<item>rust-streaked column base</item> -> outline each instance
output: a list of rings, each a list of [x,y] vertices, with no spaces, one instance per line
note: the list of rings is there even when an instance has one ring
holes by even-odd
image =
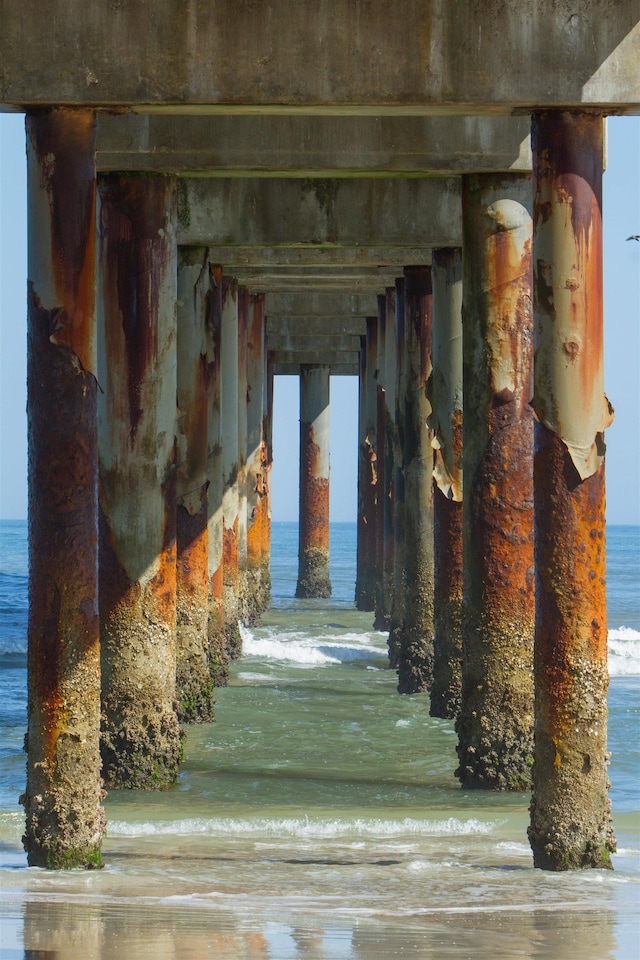
[[[208,639],[208,653],[209,671],[215,687],[224,687],[228,685],[229,677],[229,658],[226,647],[226,639],[223,600],[223,578],[222,563],[210,578],[209,612],[207,633]]]
[[[434,551],[435,555],[434,596],[434,672],[431,699],[430,715],[444,719],[455,718],[459,712],[461,700],[462,640],[462,523],[463,503],[447,498],[434,483]]]
[[[208,650],[208,621],[209,609],[208,586],[207,517],[204,511],[191,516],[184,506],[177,506],[177,539],[178,545],[176,623],[176,695],[179,719],[185,722],[211,722],[214,718],[214,681],[211,675]],[[206,508],[206,490],[201,493],[201,500]]]
[[[588,867],[611,867],[611,854],[616,848],[608,796],[608,757],[606,748],[608,671],[605,578],[605,480],[604,463],[594,474],[581,482],[563,441],[542,425],[536,422],[535,484],[537,569],[536,574],[537,611],[535,644],[536,708],[535,757],[529,835],[536,867],[555,871]]]

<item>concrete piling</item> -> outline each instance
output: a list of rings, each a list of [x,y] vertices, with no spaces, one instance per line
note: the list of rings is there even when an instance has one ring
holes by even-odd
[[[390,659],[394,660],[398,670],[401,671],[402,650],[405,610],[405,466],[404,457],[406,390],[405,307],[404,278],[397,278],[395,284],[395,354],[393,432],[393,532],[392,536],[393,550],[393,564],[391,584],[391,613],[389,627],[389,641]]]
[[[430,690],[433,676],[433,639],[434,633],[433,610],[434,575],[432,478],[433,470],[432,434],[427,425],[431,407],[428,397],[428,386],[431,373],[431,345],[433,304],[431,271],[430,267],[406,267],[404,274],[405,318],[407,334],[407,374],[404,435],[405,479],[405,587],[404,620],[399,651],[398,676],[398,692],[410,694]]]
[[[529,835],[536,867],[553,870],[610,866],[615,847],[607,789],[607,628],[605,582],[605,493],[603,432],[612,420],[612,410],[603,392],[602,205],[603,118],[574,111],[534,113],[532,128],[534,166],[535,414],[536,623],[535,630],[535,757]]]
[[[209,595],[208,640],[209,668],[215,686],[227,686],[229,677],[229,657],[227,649],[224,608],[224,583],[223,560],[224,545],[223,494],[224,490],[222,452],[222,419],[221,410],[222,376],[221,340],[222,332],[222,268],[218,265],[209,264],[209,288],[205,296],[205,324],[209,358],[207,417],[208,456],[207,460],[208,548],[208,591]]]
[[[434,662],[430,712],[432,716],[454,719],[460,709],[462,652],[463,539],[462,492],[462,395],[463,391],[462,320],[462,252],[460,248],[446,248],[432,252],[433,305],[432,372],[430,393],[432,410],[429,422],[433,429],[434,463],[433,506],[434,530]]]
[[[385,293],[385,314],[383,368],[384,392],[384,461],[382,519],[382,592],[384,608],[384,629],[390,630],[392,625],[394,573],[394,492],[395,464],[394,453],[397,442],[395,432],[396,360],[396,338],[395,287],[387,287]],[[395,642],[395,637],[390,634],[388,640],[389,664],[394,669],[398,667],[398,652]]]
[[[268,553],[268,544],[265,540],[267,529],[265,514],[268,508],[267,485],[267,446],[264,434],[264,423],[266,392],[266,334],[264,310],[264,295],[250,295],[248,306],[247,369],[247,436],[248,446],[246,472],[247,510],[247,600],[246,617],[249,624],[258,622],[261,614],[268,608],[270,596],[270,585],[267,565],[263,559]]]
[[[95,190],[96,121],[94,111],[86,109],[56,109],[29,112],[26,119],[28,186],[28,369],[29,575],[27,786],[22,799],[26,816],[24,843],[30,867],[100,867],[102,839],[105,831],[99,751],[100,686],[98,596],[98,508]]]
[[[246,623],[252,618],[252,602],[248,580],[247,557],[247,529],[248,525],[247,506],[247,454],[248,448],[247,429],[248,405],[247,374],[249,292],[245,286],[239,284],[238,289],[238,472],[237,477],[238,499],[238,566],[240,613],[241,620]]]
[[[386,295],[379,295],[377,299],[378,304],[377,327],[376,418],[377,457],[376,506],[376,584],[374,622],[374,628],[378,630],[388,629],[389,623],[388,597],[385,593],[384,562],[385,554],[384,526],[385,504],[385,489],[386,433],[385,410],[386,406],[385,391],[386,313]]]
[[[331,585],[329,573],[329,409],[330,367],[323,365],[302,365],[300,371],[300,495],[299,518],[299,565],[296,598],[328,598],[331,594]]]
[[[531,220],[531,180],[527,175],[487,175],[463,177],[464,294],[463,505],[464,546],[462,703],[457,721],[459,766],[456,772],[464,786],[500,790],[525,790],[530,784],[533,749],[533,675],[532,671],[534,616],[533,497],[533,419],[529,404],[532,395]]]
[[[100,604],[103,726],[102,731],[103,775],[108,786],[161,789],[175,781],[182,756],[182,739],[176,713],[176,492],[175,452],[176,392],[177,203],[175,179],[161,176],[130,177],[114,174],[100,179],[100,285],[99,314],[101,343],[99,381],[104,391],[99,400],[100,452]]]
[[[223,603],[225,625],[226,651],[230,659],[237,659],[241,653],[241,639],[239,625],[242,614],[240,588],[239,561],[240,508],[239,487],[240,464],[239,435],[239,332],[238,287],[236,279],[222,275],[221,339],[221,442],[223,489],[222,507],[223,523]]]
[[[361,389],[361,419],[359,454],[359,475],[360,505],[359,510],[357,579],[355,600],[357,609],[371,611],[375,610],[377,519],[377,476],[378,472],[376,427],[377,423],[377,383],[376,379],[377,365],[377,317],[368,317],[366,323]]]
[[[207,248],[182,248],[179,254],[178,272],[177,395],[177,520],[176,694],[179,718],[188,721],[211,721],[214,716],[214,699],[208,647],[209,594],[208,557],[208,416],[212,357],[206,321],[206,299],[210,291],[211,280]]]

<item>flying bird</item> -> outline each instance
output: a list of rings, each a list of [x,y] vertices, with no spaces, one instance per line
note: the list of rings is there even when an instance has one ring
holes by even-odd
[[[626,238],[627,241],[632,240],[640,241],[640,235],[632,235]]]

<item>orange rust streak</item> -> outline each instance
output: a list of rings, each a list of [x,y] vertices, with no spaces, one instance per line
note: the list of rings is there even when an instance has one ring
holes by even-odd
[[[301,422],[301,447],[300,458],[301,462],[300,487],[300,542],[304,545],[304,549],[329,549],[329,479],[321,476],[320,461],[321,451],[319,445],[315,443],[313,424]]]
[[[178,547],[176,576],[178,595],[206,604],[208,592],[207,582],[208,576],[208,530],[206,513],[199,513],[192,517],[180,506],[177,513],[177,537]]]
[[[223,563],[224,579],[226,583],[236,582],[238,575],[238,536],[239,520],[236,516],[232,528],[225,525],[223,533]]]

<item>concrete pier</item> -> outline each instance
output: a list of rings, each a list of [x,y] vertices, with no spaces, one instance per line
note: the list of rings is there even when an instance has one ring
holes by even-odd
[[[393,528],[392,537],[393,551],[391,581],[391,603],[388,644],[390,652],[390,658],[400,670],[401,650],[401,641],[403,632],[405,611],[405,476],[404,449],[405,427],[406,387],[405,310],[404,278],[396,278],[395,283],[395,341],[393,435],[393,477],[392,481],[393,501]]]
[[[100,866],[105,820],[102,805],[99,744],[100,692],[99,631],[97,601],[98,551],[97,360],[95,282],[96,262],[95,211],[95,161],[96,125],[93,110],[55,109],[27,114],[28,224],[28,305],[29,573],[27,786],[21,799],[26,815],[24,842],[29,865],[53,868]]]
[[[375,610],[376,574],[377,508],[377,475],[378,471],[376,423],[377,419],[377,385],[376,376],[378,360],[377,353],[377,317],[368,317],[366,323],[366,334],[364,338],[360,399],[359,486],[358,547],[357,576],[355,598],[357,610]]]
[[[384,352],[382,361],[384,388],[384,461],[382,515],[382,585],[384,629],[390,630],[392,622],[394,589],[394,497],[396,434],[395,408],[396,388],[396,340],[395,287],[386,287],[384,307],[385,313],[384,342]],[[390,634],[388,641],[389,662],[391,667],[395,669],[398,663],[398,652],[394,642],[395,638]]]
[[[428,389],[431,372],[431,344],[433,305],[431,267],[407,267],[404,274],[407,370],[404,429],[405,491],[405,575],[404,620],[400,636],[398,668],[398,692],[410,694],[430,690],[433,676],[433,602],[434,580],[432,469],[433,459],[432,434],[427,424],[431,408]]]
[[[177,361],[177,519],[176,692],[179,718],[186,721],[211,721],[214,715],[213,681],[211,676],[208,645],[209,597],[208,476],[210,379],[212,370],[212,346],[208,336],[206,305],[211,286],[207,248],[182,248],[178,258]]]
[[[531,177],[487,174],[463,178],[464,268],[463,526],[464,531],[462,700],[456,726],[458,734],[459,778],[465,787],[520,791],[529,787],[533,750],[533,677],[532,673],[534,608],[533,501],[533,418],[529,404],[532,395],[531,220]]]
[[[247,376],[249,292],[245,286],[238,284],[238,370],[237,374],[238,390],[237,408],[238,414],[238,458],[237,462],[238,528],[237,546],[238,562],[238,582],[240,613],[240,619],[246,623],[253,618],[253,603],[249,595],[250,591],[248,580],[247,557],[247,453],[248,449],[247,428],[248,405]]]
[[[376,511],[376,586],[374,620],[374,628],[380,630],[388,629],[389,619],[388,598],[385,594],[384,561],[385,465],[386,456],[385,389],[384,369],[386,346],[386,297],[380,294],[377,299],[378,306],[377,319],[377,358],[376,419],[377,455]]]
[[[113,174],[99,180],[100,292],[100,383],[104,390],[99,399],[100,450],[100,606],[103,728],[102,735],[103,775],[107,786],[161,789],[175,781],[182,756],[182,741],[176,714],[176,486],[175,457],[176,389],[177,205],[174,179],[160,176],[131,178]]]
[[[605,476],[603,433],[613,416],[603,388],[602,214],[603,125],[601,116],[565,111],[535,114],[532,129],[534,154],[535,374],[535,428],[536,610],[535,643],[536,732],[530,836],[535,866],[553,870],[610,866],[615,847],[607,789],[607,629],[605,579]]]
[[[247,507],[247,581],[246,614],[249,623],[257,622],[261,614],[268,608],[270,596],[270,583],[268,557],[269,551],[267,520],[268,503],[267,490],[267,445],[264,433],[266,390],[266,336],[263,294],[249,296],[248,310],[247,359],[247,437],[248,445],[246,475]]]
[[[230,659],[237,659],[241,653],[241,642],[239,623],[242,614],[239,569],[239,528],[240,524],[239,471],[240,456],[239,447],[239,365],[238,286],[236,280],[222,274],[221,334],[221,447],[223,490],[222,504],[223,530],[223,604],[226,644],[226,652]]]
[[[300,492],[299,521],[299,564],[296,596],[300,598],[325,598],[331,596],[331,585],[329,571],[329,407],[330,369],[326,366],[305,366],[300,369]]]
[[[434,461],[433,508],[434,534],[434,653],[433,684],[431,690],[431,716],[454,719],[460,709],[462,656],[463,545],[462,474],[462,421],[463,403],[462,252],[459,247],[432,251],[433,304],[432,373],[430,394],[432,410],[429,422],[433,430]]]

